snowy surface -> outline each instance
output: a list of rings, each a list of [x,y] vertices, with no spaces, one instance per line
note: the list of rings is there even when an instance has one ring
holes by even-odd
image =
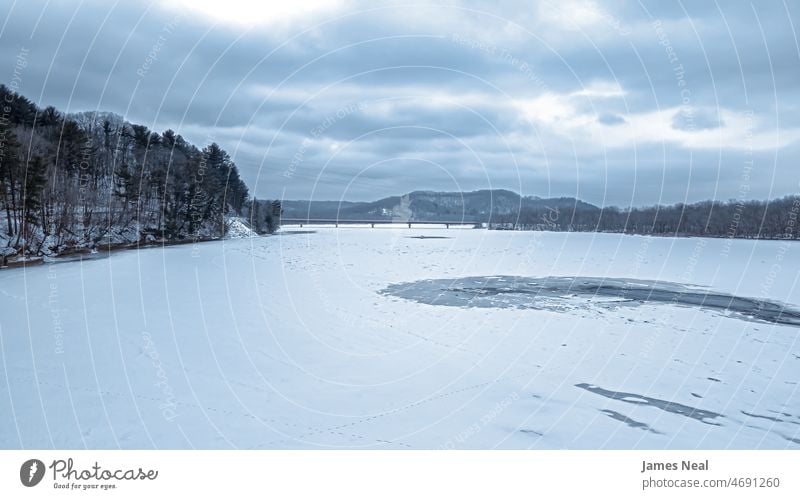
[[[256,237],[259,235],[249,227],[245,220],[237,217],[231,217],[226,220],[226,233],[225,237],[228,239],[234,239],[243,238]]]
[[[800,305],[798,244],[781,242],[653,238],[605,234],[400,228],[286,230],[280,235],[114,253],[107,258],[0,271],[0,448],[419,448],[800,448],[800,328],[750,320],[713,310],[648,302],[634,307],[479,307],[425,304],[381,292],[393,284],[474,276],[586,276],[665,281],[732,295]]]

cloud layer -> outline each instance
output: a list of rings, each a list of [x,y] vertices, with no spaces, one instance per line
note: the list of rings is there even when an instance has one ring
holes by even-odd
[[[251,5],[241,0],[187,2],[116,3],[91,0],[80,3],[30,1],[3,7],[0,51],[9,83],[20,51],[28,50],[19,91],[43,105],[52,104],[69,111],[110,110],[159,131],[170,127],[199,145],[214,140],[230,151],[255,195],[265,197],[366,200],[417,189],[460,190],[501,187],[541,196],[575,196],[599,204],[635,205],[743,197],[770,198],[800,191],[797,157],[800,141],[800,46],[795,35],[798,8],[783,1],[748,4],[630,1],[600,3],[586,0],[484,3],[317,1]]]

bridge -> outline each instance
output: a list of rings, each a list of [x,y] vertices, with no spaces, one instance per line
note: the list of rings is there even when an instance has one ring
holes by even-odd
[[[280,226],[295,225],[302,227],[305,225],[333,225],[338,228],[341,225],[370,225],[371,229],[378,225],[406,225],[410,228],[417,226],[435,225],[444,226],[449,229],[452,226],[470,226],[478,228],[481,226],[480,222],[468,221],[432,221],[402,220],[387,220],[343,219],[302,218],[301,218],[281,218]]]

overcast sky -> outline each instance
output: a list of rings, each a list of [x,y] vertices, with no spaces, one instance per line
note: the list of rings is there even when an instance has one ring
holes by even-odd
[[[415,190],[467,190],[505,187],[529,196],[576,196],[599,205],[640,205],[714,199],[769,198],[800,193],[800,77],[800,5],[787,1],[732,2],[612,1],[393,2],[294,0],[278,3],[223,0],[129,2],[89,0],[81,1],[3,1],[0,46],[5,84],[16,78],[20,92],[38,103],[69,111],[108,110],[160,132],[170,127],[200,147],[214,140],[231,153],[252,193],[260,198],[369,200]]]

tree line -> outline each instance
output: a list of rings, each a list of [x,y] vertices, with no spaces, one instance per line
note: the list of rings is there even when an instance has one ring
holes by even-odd
[[[576,203],[571,206],[560,205],[552,207],[544,206],[524,208],[517,213],[494,216],[489,222],[493,228],[510,228],[528,230],[580,231],[612,232],[651,235],[696,236],[760,239],[800,239],[798,227],[798,215],[800,211],[800,196],[787,196],[782,198],[769,201],[705,201],[688,204],[681,203],[668,206],[633,207],[629,208],[607,207],[601,208],[583,203]]]
[[[214,142],[201,150],[170,129],[158,134],[142,125],[131,124],[112,113],[88,112],[66,115],[51,106],[43,108],[0,84],[0,247],[5,254],[14,253],[25,255],[57,254],[107,244],[210,239],[224,236],[229,216],[261,217],[252,221],[256,231],[274,231],[279,220],[280,206],[276,217],[271,203],[249,199],[247,187],[227,152]]]

